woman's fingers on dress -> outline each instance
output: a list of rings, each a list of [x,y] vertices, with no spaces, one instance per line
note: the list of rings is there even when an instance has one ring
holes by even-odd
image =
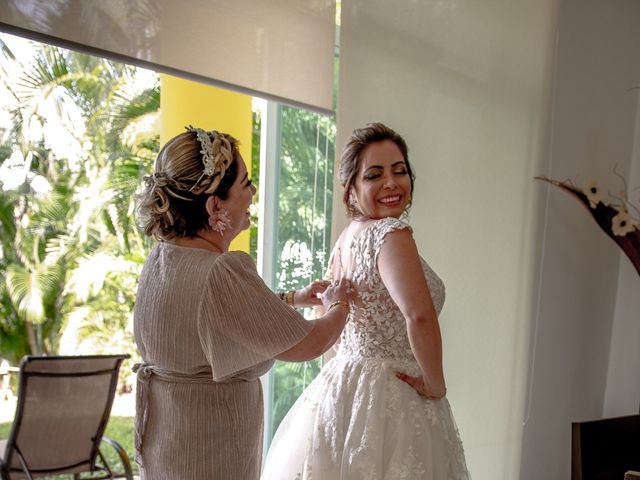
[[[401,372],[396,372],[396,377],[401,380],[408,384],[413,388],[420,394],[424,394],[423,389],[423,383],[421,377],[414,377]]]
[[[322,297],[324,299],[331,302],[340,301],[350,301],[349,288],[351,282],[347,279],[342,278],[335,281],[323,292]]]
[[[320,305],[322,305],[322,300],[314,294],[315,295],[311,296],[308,303],[313,306]]]
[[[314,294],[320,294],[324,292],[331,284],[331,282],[327,281],[315,281],[310,285],[311,289]]]
[[[349,296],[349,289],[351,284],[350,280],[349,280],[345,278],[341,278],[338,283],[336,287],[339,293],[343,299],[348,300]]]
[[[340,278],[338,284],[337,282],[337,287],[345,293],[346,293],[351,289],[351,285],[352,285],[350,280],[346,278]]]

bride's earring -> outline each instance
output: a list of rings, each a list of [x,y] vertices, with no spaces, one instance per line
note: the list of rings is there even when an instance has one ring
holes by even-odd
[[[208,222],[209,226],[213,231],[218,232],[222,236],[224,236],[224,231],[231,228],[232,225],[230,219],[228,211],[226,209],[222,209],[213,213],[209,216]]]
[[[352,214],[356,214],[360,213],[359,209],[358,208],[358,204],[357,199],[353,193],[352,191],[349,196],[349,209],[351,210]]]
[[[409,217],[410,209],[412,205],[412,197],[413,196],[409,195],[407,204],[405,208],[400,217],[401,220],[408,221]]]

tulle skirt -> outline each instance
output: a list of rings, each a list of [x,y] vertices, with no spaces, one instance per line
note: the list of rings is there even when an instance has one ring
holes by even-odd
[[[274,437],[265,462],[262,480],[391,480],[405,479],[436,480],[469,479],[461,441],[447,399],[430,400],[420,396],[407,384],[396,378],[396,370],[417,376],[419,370],[414,361],[387,360],[339,355],[327,363],[284,418]]]

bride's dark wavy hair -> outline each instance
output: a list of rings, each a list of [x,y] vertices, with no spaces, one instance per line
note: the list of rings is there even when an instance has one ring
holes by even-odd
[[[415,177],[412,170],[408,155],[408,148],[404,139],[396,132],[392,129],[381,123],[371,123],[362,128],[355,129],[349,138],[342,152],[339,169],[339,176],[340,182],[343,188],[343,201],[350,217],[354,218],[361,214],[349,201],[350,192],[360,168],[362,160],[362,154],[366,147],[372,144],[388,140],[393,142],[400,150],[404,159],[411,182],[411,194],[413,194]]]

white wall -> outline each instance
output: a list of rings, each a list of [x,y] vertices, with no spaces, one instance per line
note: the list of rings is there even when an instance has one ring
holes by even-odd
[[[539,200],[545,189],[531,178],[542,171],[546,153],[546,133],[549,110],[557,0],[516,0],[393,2],[382,0],[345,0],[342,4],[341,53],[338,113],[338,144],[341,148],[352,129],[373,121],[383,121],[406,137],[417,178],[412,221],[421,252],[447,284],[447,301],[441,318],[449,396],[465,446],[468,463],[474,479],[511,480],[518,477],[523,413],[527,382],[528,350],[536,272],[535,261]],[[334,227],[344,225],[340,195],[335,195]]]
[[[623,188],[614,168],[634,187],[640,185],[640,126],[637,90],[629,89],[640,84],[640,1],[569,0],[519,1],[390,3],[379,0],[352,0],[343,2],[337,144],[343,145],[351,130],[372,121],[384,121],[406,137],[417,176],[412,222],[421,251],[448,284],[448,298],[442,319],[449,396],[461,431],[471,472],[475,479],[565,479],[570,475],[570,422],[634,413],[640,401],[639,351],[640,314],[639,278],[628,261],[575,200],[562,192],[530,180],[540,173],[559,179],[574,178],[579,186],[592,178],[614,193]],[[344,225],[341,202],[336,194],[334,225]]]
[[[640,338],[640,277],[629,260],[625,255],[620,255],[620,267],[618,277],[618,285],[611,342],[604,410],[604,417],[610,417],[637,414],[640,403],[640,374],[637,369],[640,364],[640,350],[638,346]],[[628,183],[632,191],[629,196],[636,206],[640,207],[640,192],[633,189],[640,187],[640,95],[638,101],[636,112],[636,124],[633,150],[629,172]],[[636,84],[640,86],[640,79]]]
[[[614,312],[618,312],[619,334],[628,332],[629,316],[633,316],[632,300],[625,289],[640,287],[638,279],[631,285],[629,272],[619,276],[620,250],[597,226],[588,213],[576,200],[555,188],[548,192],[548,207],[541,241],[544,248],[540,255],[541,281],[539,315],[534,317],[530,377],[532,387],[527,408],[529,412],[523,434],[521,479],[564,479],[570,476],[570,442],[571,422],[602,418],[608,374]],[[557,179],[573,178],[580,187],[590,179],[597,179],[605,191],[619,192],[624,186],[614,173],[614,167],[624,176],[628,174],[634,139],[637,93],[629,88],[639,84],[640,74],[640,3],[636,0],[564,0],[560,9],[549,162],[543,173]],[[636,393],[629,403],[638,405],[638,379],[632,378]],[[617,403],[618,397],[611,382],[610,404]],[[637,362],[625,370],[637,378]],[[635,342],[637,346],[638,310],[635,310]],[[624,284],[617,296],[618,281]]]

